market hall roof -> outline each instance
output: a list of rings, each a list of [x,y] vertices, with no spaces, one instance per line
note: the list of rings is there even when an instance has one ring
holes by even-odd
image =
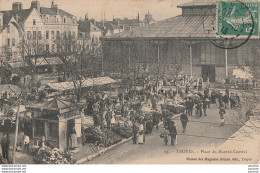
[[[182,4],[181,4],[176,7],[187,7],[202,6],[210,6],[208,5],[216,6],[216,2],[211,0],[196,0]]]
[[[193,1],[181,4],[176,7],[180,8],[187,7],[191,7],[206,6],[216,6],[216,1],[214,0],[193,0]],[[240,2],[258,2],[255,0],[240,0]],[[220,0],[223,1],[237,1],[235,0]]]
[[[204,16],[202,15],[188,15],[186,16],[180,15],[175,17],[161,21],[160,21],[156,23],[145,26],[134,28],[130,31],[128,31],[108,36],[104,39],[108,39],[137,38],[158,38],[156,37],[163,38],[202,38],[212,37],[216,36],[212,33],[210,35],[208,34],[206,35],[208,29],[212,27],[212,25],[215,25],[215,18],[217,18],[213,15]]]
[[[213,32],[208,32],[213,30],[214,27],[216,31],[216,1],[210,0],[194,0],[194,1],[182,4],[178,6],[178,7],[183,9],[183,14],[175,17],[164,20],[145,26],[134,28],[129,31],[126,31],[105,37],[104,40],[130,40],[135,38],[139,38],[143,39],[146,38],[153,39],[160,38],[158,39],[191,38],[202,38],[200,39],[216,38],[216,34]],[[190,13],[184,11],[187,8],[197,8]],[[257,0],[240,0],[243,2],[247,2],[251,1],[255,2]],[[223,1],[229,1],[225,0]]]

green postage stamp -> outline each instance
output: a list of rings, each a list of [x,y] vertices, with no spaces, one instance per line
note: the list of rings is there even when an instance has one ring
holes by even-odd
[[[258,3],[256,2],[250,2],[228,1],[219,1],[217,4],[217,35],[220,37],[253,37],[258,37],[259,35],[259,14]]]

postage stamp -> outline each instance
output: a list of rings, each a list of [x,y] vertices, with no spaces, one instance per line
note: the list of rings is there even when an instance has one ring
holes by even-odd
[[[247,38],[250,34],[250,37],[258,37],[259,33],[259,18],[258,3],[256,2],[247,2],[243,3],[238,1],[229,2],[225,1],[221,1],[217,3],[217,23],[216,21],[217,27],[217,36],[228,37],[242,37]]]

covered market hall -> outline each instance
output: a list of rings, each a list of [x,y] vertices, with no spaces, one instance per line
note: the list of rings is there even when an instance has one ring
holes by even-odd
[[[194,1],[177,6],[182,9],[182,14],[178,16],[152,24],[109,36],[103,39],[103,66],[104,70],[113,73],[126,73],[136,68],[141,73],[147,73],[162,76],[169,76],[173,75],[172,70],[176,64],[183,63],[182,74],[196,78],[200,77],[205,78],[209,78],[210,82],[217,82],[228,76],[233,74],[233,70],[242,67],[259,66],[260,62],[260,43],[259,38],[251,38],[247,40],[244,38],[234,39],[234,44],[239,44],[244,41],[246,43],[233,49],[224,49],[212,44],[211,40],[216,38],[216,33],[208,31],[216,26],[216,2],[209,0],[194,0]]]

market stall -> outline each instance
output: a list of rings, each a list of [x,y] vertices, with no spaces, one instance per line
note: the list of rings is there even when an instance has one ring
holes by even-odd
[[[32,106],[28,106],[27,109],[31,112],[32,116],[32,126],[33,140],[35,145],[37,145],[38,141],[44,136],[47,141],[52,147],[62,149],[67,149],[71,147],[71,143],[75,143],[72,138],[72,130],[74,136],[76,133],[77,141],[81,138],[81,124],[80,105],[56,98],[51,100],[37,105]]]
[[[3,84],[5,85],[0,85],[0,98],[3,99],[7,99],[15,97],[18,97],[21,93],[21,89],[17,86],[10,84]]]

